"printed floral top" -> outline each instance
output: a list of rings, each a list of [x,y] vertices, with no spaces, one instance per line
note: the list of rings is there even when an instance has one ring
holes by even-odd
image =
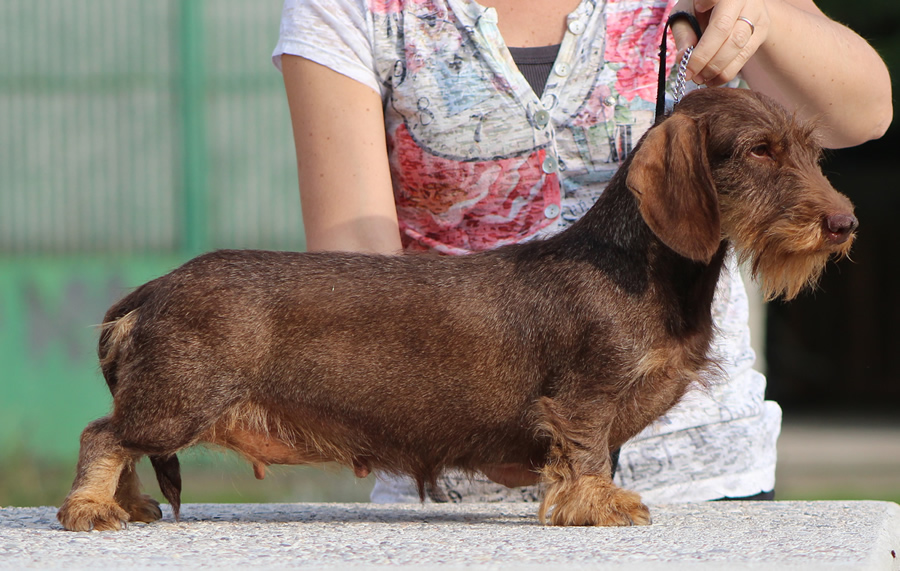
[[[583,0],[570,16],[556,62],[539,99],[517,68],[498,30],[496,11],[469,0],[286,0],[274,60],[277,66],[283,53],[303,56],[369,86],[382,96],[391,171],[402,239],[406,248],[456,254],[492,248],[560,230],[583,215],[598,197],[623,158],[654,121],[658,57],[662,28],[675,0]],[[662,498],[672,501],[754,494],[772,489],[774,482],[774,442],[781,419],[775,403],[763,403],[764,378],[751,369],[754,355],[748,344],[746,297],[740,281],[728,275],[720,285],[716,308],[730,381],[694,396],[639,436],[653,448],[623,447],[619,478],[636,491],[667,489]],[[726,461],[720,457],[738,442],[748,452]],[[720,461],[712,476],[700,463],[711,462],[710,449]],[[731,433],[720,424],[737,420],[745,424]],[[709,434],[695,432],[705,426]]]
[[[528,239],[559,220],[573,222],[589,208],[635,140],[652,122],[655,102],[657,53],[662,31],[660,24],[670,10],[666,2],[584,2],[568,17],[568,31],[542,97],[538,98],[516,67],[498,31],[496,11],[466,0],[363,0],[357,1],[287,2],[279,50],[304,54],[359,80],[381,93],[384,103],[390,162],[404,246],[458,254]]]

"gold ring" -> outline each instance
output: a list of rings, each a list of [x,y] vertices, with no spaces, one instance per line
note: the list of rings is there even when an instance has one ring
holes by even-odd
[[[752,36],[755,31],[755,25],[748,18],[744,17],[739,17],[738,20],[740,20],[746,23],[750,26],[751,30],[751,34]]]

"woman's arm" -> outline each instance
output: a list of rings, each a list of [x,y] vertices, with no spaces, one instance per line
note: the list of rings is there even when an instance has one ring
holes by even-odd
[[[290,110],[297,155],[298,173],[304,224],[308,250],[333,250],[398,253],[401,245],[387,154],[381,97],[369,87],[323,66],[297,56],[282,55],[282,68]]]
[[[875,50],[855,32],[825,16],[812,0],[680,0],[676,8],[695,12],[706,29],[699,44],[688,25],[678,24],[675,34],[679,49],[697,43],[688,68],[688,77],[694,76],[696,82],[717,85],[728,82],[741,72],[751,88],[771,96],[804,117],[818,119],[825,146],[835,148],[852,146],[883,135],[892,120],[891,84],[887,68]],[[739,17],[749,19],[754,25],[754,29]]]

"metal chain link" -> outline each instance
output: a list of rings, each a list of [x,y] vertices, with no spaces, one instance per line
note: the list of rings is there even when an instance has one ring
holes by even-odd
[[[673,90],[674,103],[677,105],[684,96],[686,84],[685,76],[688,63],[693,50],[693,46],[689,46],[686,50],[680,63],[678,69]]]

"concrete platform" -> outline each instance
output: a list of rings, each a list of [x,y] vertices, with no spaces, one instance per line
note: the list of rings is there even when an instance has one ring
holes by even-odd
[[[515,569],[544,568],[654,571],[711,570],[900,570],[900,506],[890,502],[855,501],[851,502],[717,502],[698,504],[652,506],[653,526],[626,528],[554,528],[538,524],[535,504],[440,504],[416,505],[334,504],[190,504],[183,506],[183,522],[175,524],[166,505],[163,522],[131,525],[123,532],[72,533],[61,530],[52,507],[0,509],[0,568],[174,568],[266,566],[328,569],[402,567],[421,569]]]

